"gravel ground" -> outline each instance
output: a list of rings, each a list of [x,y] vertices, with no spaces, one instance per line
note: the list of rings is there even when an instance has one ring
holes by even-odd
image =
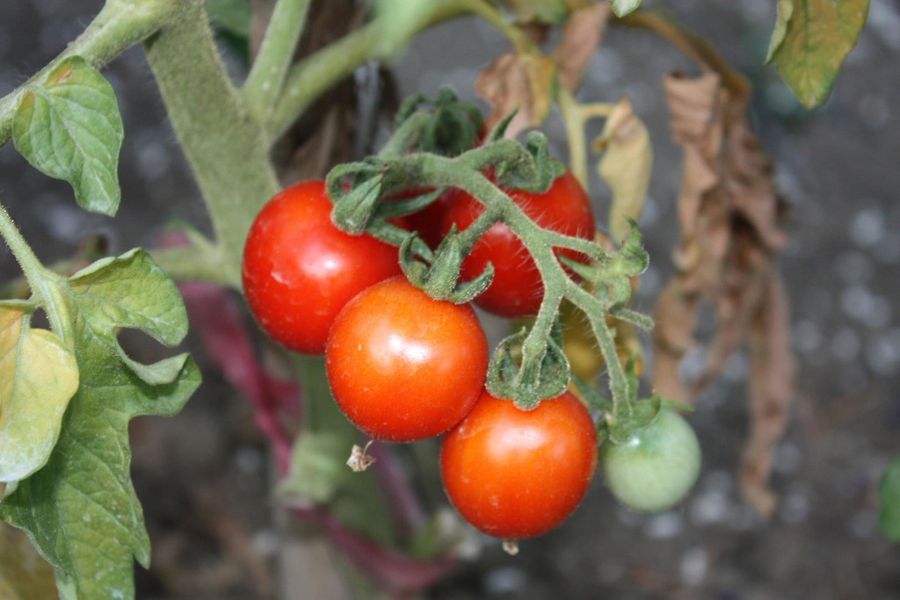
[[[731,359],[721,380],[704,395],[691,419],[701,439],[705,463],[699,484],[680,509],[651,517],[618,508],[598,482],[576,514],[560,530],[523,545],[519,556],[508,557],[494,544],[432,592],[434,599],[494,598],[532,600],[564,598],[773,600],[900,598],[900,550],[878,536],[876,487],[881,471],[900,450],[900,407],[894,394],[900,380],[900,209],[894,197],[900,186],[899,82],[896,63],[900,46],[900,7],[889,0],[874,0],[869,21],[826,106],[810,113],[799,108],[771,68],[760,66],[774,17],[772,3],[690,2],[665,4],[751,76],[757,88],[755,116],[762,142],[778,166],[778,185],[791,204],[790,243],[781,262],[793,308],[792,329],[798,360],[797,394],[788,431],[778,450],[773,484],[782,499],[773,518],[764,523],[740,500],[734,475],[747,425],[744,384],[746,356]],[[135,471],[159,562],[189,546],[200,557],[247,543],[262,556],[278,550],[273,518],[259,507],[269,506],[266,461],[246,405],[213,373],[179,418],[147,421],[135,427]],[[202,206],[171,201],[194,193],[140,50],[132,50],[105,71],[119,92],[127,134],[122,159],[123,206],[116,221],[78,211],[65,184],[51,181],[28,168],[9,146],[0,149],[0,197],[47,262],[65,256],[89,233],[107,235],[113,252],[154,241],[163,215],[205,225]],[[583,96],[613,101],[626,93],[650,128],[657,159],[642,227],[654,263],[642,283],[638,304],[647,310],[668,275],[680,159],[668,133],[660,77],[673,70],[690,71],[692,67],[650,35],[614,29],[592,64]],[[76,36],[100,2],[15,1],[0,2],[0,94],[5,94]],[[471,98],[474,75],[505,47],[482,23],[463,20],[425,34],[395,64],[401,91],[432,93],[446,83]],[[138,571],[139,598],[254,598],[273,581],[252,559],[234,566],[181,572],[184,594],[165,593],[158,576]],[[5,279],[18,272],[6,248],[0,249],[0,275]],[[561,140],[561,123],[552,118],[545,129],[552,140]],[[603,207],[603,187],[595,180],[597,203]]]

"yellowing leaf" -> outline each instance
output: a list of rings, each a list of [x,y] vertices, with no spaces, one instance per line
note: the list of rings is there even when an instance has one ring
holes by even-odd
[[[644,124],[634,113],[630,101],[624,97],[614,108],[606,122],[602,134],[594,143],[594,150],[605,152],[598,165],[599,173],[609,186],[613,196],[609,219],[610,232],[617,243],[622,243],[631,227],[628,219],[637,220],[641,213],[645,200],[651,174],[653,158],[652,146],[647,128]]]
[[[854,46],[868,14],[869,0],[793,0],[789,2],[780,0],[778,18],[769,51],[769,57],[775,64],[782,77],[806,107],[812,108],[822,104],[827,97],[843,60]]]
[[[19,481],[42,467],[47,461],[59,435],[62,418],[69,401],[78,389],[79,373],[74,355],[64,347],[56,336],[49,331],[30,328],[24,309],[16,307],[1,307],[0,312],[0,482]]]
[[[509,53],[501,56],[489,67],[479,74],[475,86],[476,92],[493,106],[493,111],[486,121],[486,125],[491,128],[514,111],[518,111],[507,127],[506,136],[513,137],[526,129],[540,125],[546,117],[551,107],[557,72],[556,62],[544,55],[525,53]]]
[[[52,567],[38,554],[24,533],[0,521],[0,598],[7,600],[49,600],[58,598]]]

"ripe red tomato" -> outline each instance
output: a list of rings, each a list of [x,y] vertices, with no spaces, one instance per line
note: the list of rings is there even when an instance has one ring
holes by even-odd
[[[485,379],[489,355],[487,340],[473,309],[469,306],[434,300],[403,277],[397,277],[372,286],[355,297],[339,314],[332,328],[325,351],[327,375],[334,398],[348,419],[372,438],[390,441],[415,441],[435,436],[449,429],[464,417],[478,398]]]
[[[301,353],[318,354],[323,353],[330,327],[341,308],[360,291],[375,283],[400,273],[397,249],[368,235],[354,236],[337,229],[330,218],[332,206],[323,180],[310,180],[287,188],[272,198],[258,214],[252,225],[244,248],[242,274],[244,291],[251,310],[260,326],[274,339],[288,348]]]
[[[451,503],[464,518],[486,534],[505,539],[519,539],[540,535],[558,526],[574,511],[586,493],[597,466],[598,457],[596,428],[585,406],[570,392],[543,401],[532,411],[519,410],[511,400],[498,399],[485,390],[472,410],[458,425],[445,435],[441,449],[441,470],[445,488]]]
[[[490,261],[496,270],[493,281],[486,291],[476,298],[475,303],[491,313],[510,318],[533,316],[538,312],[543,296],[543,286],[536,265],[523,244],[505,224],[496,223],[476,242],[470,254],[463,263],[461,273],[463,280],[472,279],[481,273]],[[556,179],[546,192],[539,194],[518,190],[506,190],[514,202],[539,226],[569,235],[592,240],[595,232],[593,209],[589,198],[577,179],[567,170],[563,175]],[[469,194],[461,191],[445,209],[442,232],[446,233],[454,222],[460,231],[466,228],[484,211],[483,205]],[[559,253],[578,260],[580,254],[569,251]]]

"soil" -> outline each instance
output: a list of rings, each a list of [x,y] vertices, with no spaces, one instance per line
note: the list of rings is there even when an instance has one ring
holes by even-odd
[[[759,600],[814,598],[818,600],[900,598],[900,549],[879,535],[877,485],[882,471],[900,451],[900,323],[900,171],[895,164],[900,152],[900,86],[896,62],[900,48],[900,6],[876,1],[858,45],[847,60],[826,105],[807,112],[794,101],[772,66],[762,66],[775,4],[688,1],[667,7],[750,76],[755,85],[754,120],[763,143],[778,167],[778,186],[789,202],[791,241],[780,262],[792,304],[792,336],[798,362],[797,387],[788,430],[778,448],[772,483],[781,500],[772,519],[762,520],[741,500],[735,475],[748,424],[746,405],[747,357],[739,353],[728,364],[723,377],[702,396],[691,419],[703,446],[704,464],[699,484],[679,509],[648,517],[618,507],[598,479],[580,508],[564,526],[542,538],[523,543],[518,556],[507,556],[496,542],[476,539],[476,554],[424,595],[435,600],[482,598],[529,600],[564,598]],[[177,418],[137,420],[133,428],[134,478],[154,547],[151,570],[136,569],[137,597],[148,600],[272,598],[314,600],[349,597],[347,581],[327,578],[333,552],[319,541],[310,542],[276,508],[269,452],[253,421],[252,408],[213,368],[206,368],[204,386]],[[126,130],[120,173],[125,199],[116,220],[80,212],[67,185],[46,179],[25,164],[10,145],[0,148],[0,198],[47,263],[66,257],[90,235],[102,235],[111,253],[154,243],[166,218],[207,225],[195,191],[139,47],[127,52],[104,71],[118,92]],[[668,134],[660,77],[674,70],[692,72],[694,67],[651,35],[614,29],[591,64],[582,96],[614,101],[627,94],[650,128],[655,150],[655,169],[642,226],[652,262],[636,301],[646,311],[669,274],[680,157]],[[435,94],[441,85],[450,84],[465,98],[474,99],[473,78],[507,46],[484,23],[466,19],[435,28],[417,39],[393,64],[401,93]],[[8,0],[0,4],[0,95],[14,88],[74,38],[100,6],[98,1]],[[545,128],[557,156],[565,158],[560,120],[552,114]],[[1,248],[0,275],[4,281],[18,274],[10,253]],[[601,215],[608,195],[597,178],[591,183]],[[202,364],[210,364],[197,338],[187,342]],[[286,587],[291,575],[304,584]]]

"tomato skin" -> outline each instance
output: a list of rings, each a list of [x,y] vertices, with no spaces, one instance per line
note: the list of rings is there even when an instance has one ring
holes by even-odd
[[[485,379],[489,357],[489,347],[480,323],[471,306],[435,300],[401,276],[377,284],[360,293],[340,312],[331,330],[325,353],[327,374],[334,398],[348,419],[372,438],[389,441],[408,442],[436,436],[452,427],[464,417],[478,398]]]
[[[447,495],[458,512],[478,529],[492,536],[507,539],[518,539],[538,536],[558,526],[577,508],[587,491],[597,466],[597,435],[593,421],[584,405],[570,392],[543,401],[532,411],[521,411],[509,400],[497,398],[485,390],[467,417],[443,437],[440,460],[442,476]]]
[[[646,427],[636,431],[625,444],[615,444],[608,439],[601,445],[600,460],[607,485],[615,497],[623,504],[638,511],[655,512],[666,510],[678,504],[687,494],[699,475],[701,460],[700,446],[693,429],[679,414],[664,408]]]
[[[537,314],[543,297],[543,286],[535,263],[518,237],[504,223],[496,223],[477,241],[468,257],[464,260],[461,271],[462,280],[470,280],[483,272],[488,263],[493,264],[495,272],[493,281],[486,291],[475,299],[475,303],[489,312],[507,318],[527,317]],[[538,225],[571,236],[592,239],[595,232],[594,214],[590,199],[576,178],[568,170],[557,178],[546,192],[539,194],[518,190],[505,190],[516,204]],[[441,231],[445,234],[455,222],[459,230],[465,229],[484,212],[483,204],[461,190],[445,208]],[[560,253],[576,260],[582,257],[573,251],[561,251]]]
[[[271,337],[286,347],[299,353],[320,354],[324,351],[329,329],[340,309],[359,292],[373,284],[400,273],[397,249],[368,235],[354,236],[337,229],[331,221],[332,206],[323,180],[310,180],[288,187],[273,197],[263,208],[253,222],[244,248],[242,270],[243,289],[251,311],[262,329]]]

